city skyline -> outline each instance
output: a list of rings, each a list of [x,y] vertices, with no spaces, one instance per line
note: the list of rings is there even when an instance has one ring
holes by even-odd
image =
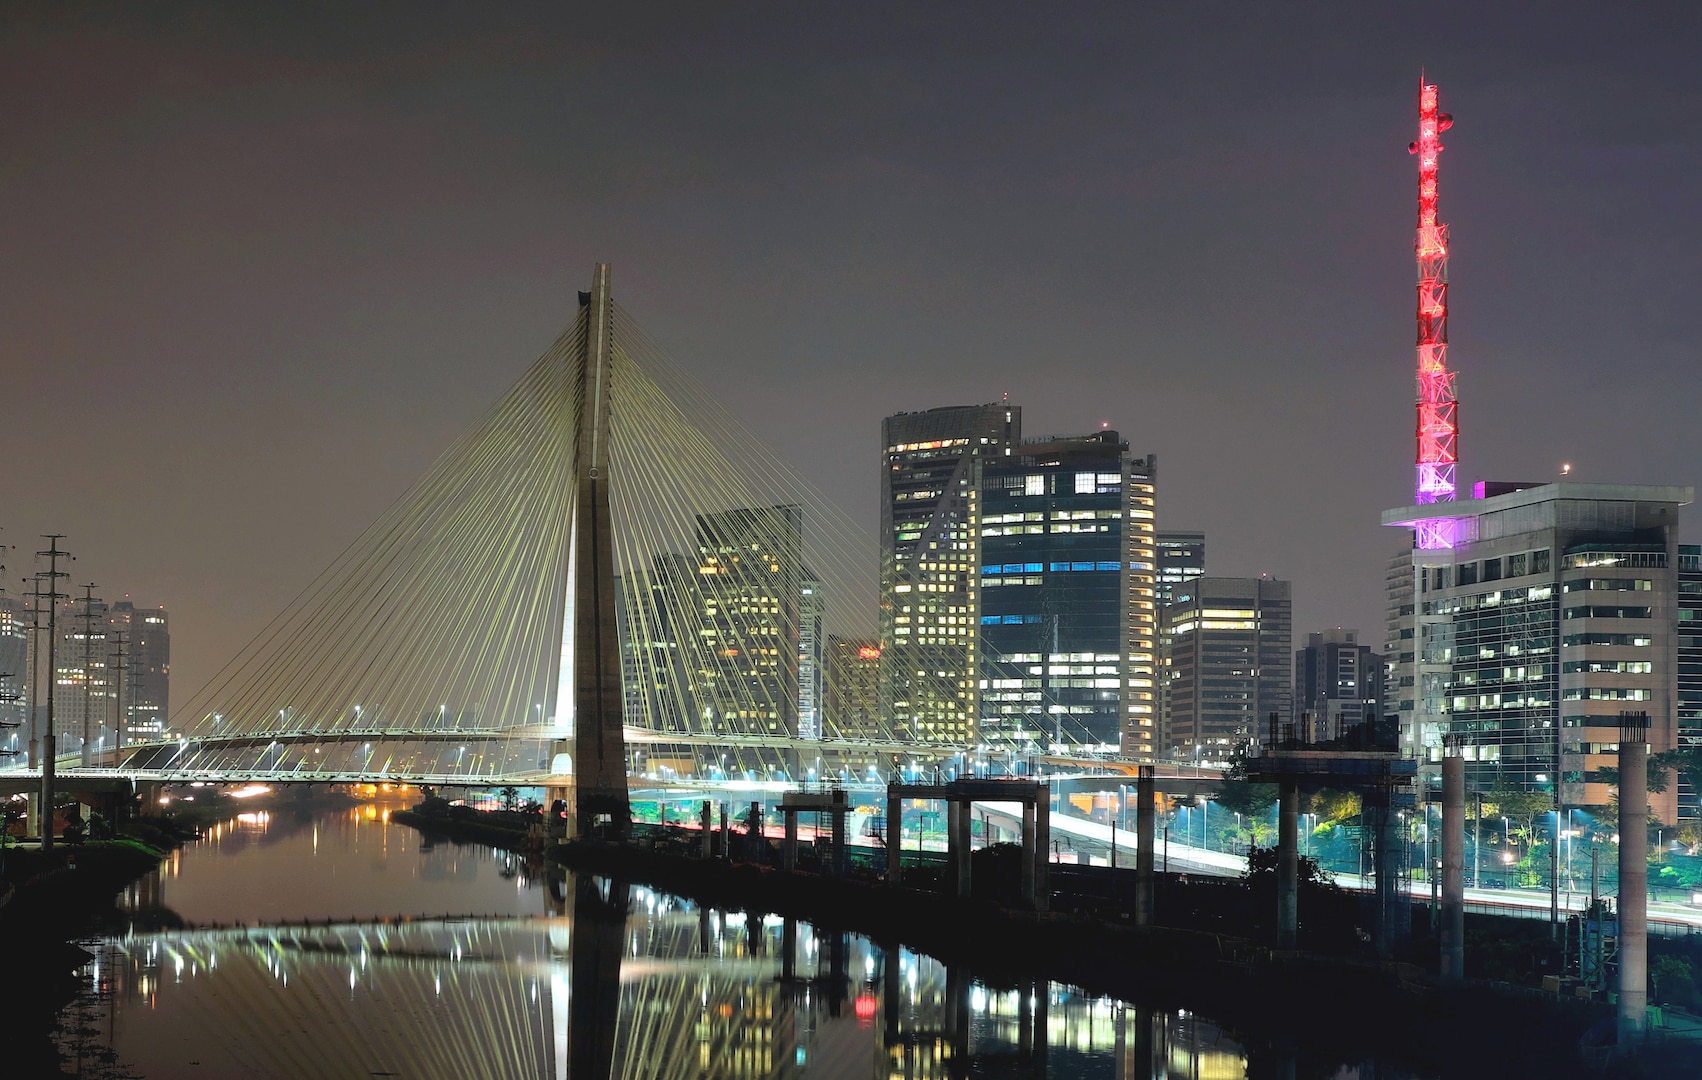
[[[1044,35],[1036,62],[977,107],[971,93],[1015,47],[1010,26],[969,32],[955,68],[922,72],[909,62],[934,41],[924,20],[912,45],[851,28],[837,41],[781,21],[750,39],[756,65],[714,89],[706,142],[681,138],[695,97],[687,74],[630,76],[611,92],[654,107],[621,115],[625,145],[592,158],[627,162],[627,187],[562,164],[562,144],[528,144],[555,114],[534,106],[497,125],[504,96],[535,84],[587,91],[547,75],[561,45],[495,68],[479,50],[507,31],[478,26],[454,49],[444,21],[424,18],[408,45],[438,45],[409,63],[352,35],[313,44],[260,23],[136,24],[128,36],[97,35],[58,18],[20,25],[8,78],[57,87],[4,121],[25,162],[3,180],[11,204],[42,210],[0,227],[30,274],[7,294],[1,350],[20,461],[3,479],[5,540],[23,551],[39,532],[62,531],[90,571],[171,606],[180,685],[192,692],[381,510],[572,316],[572,292],[595,257],[618,261],[625,305],[784,456],[873,531],[875,435],[880,416],[952,404],[1020,400],[1034,432],[1087,433],[1108,421],[1165,468],[1158,528],[1209,533],[1213,575],[1271,575],[1295,582],[1296,629],[1381,624],[1383,567],[1395,541],[1376,522],[1410,482],[1411,160],[1404,151],[1421,62],[1459,120],[1447,158],[1465,488],[1475,479],[1543,480],[1570,460],[1576,480],[1690,484],[1702,437],[1684,420],[1685,302],[1697,279],[1695,210],[1681,198],[1696,155],[1696,89],[1651,25],[1620,24],[1588,42],[1573,23],[1539,30],[1480,21],[1446,41],[1374,18],[1316,41],[1338,74],[1293,73],[1251,42],[1264,23],[1210,38],[1248,65],[1163,83],[1081,43],[1070,18]],[[672,36],[611,24],[592,34],[614,54],[650,60],[686,49],[698,71],[734,56],[725,31],[686,20]],[[1195,24],[1160,20],[1110,33],[1173,78]],[[1596,429],[1557,431],[1548,420],[1586,384],[1599,399]],[[993,135],[998,153],[929,138],[959,122]],[[70,439],[70,418],[91,408],[136,420]],[[470,129],[493,162],[475,167],[448,140]],[[812,93],[786,106],[760,74]],[[1056,167],[1061,129],[1089,150]],[[760,107],[731,127],[721,111],[747,97]],[[1528,272],[1564,259],[1573,275],[1562,283]],[[1010,223],[999,248],[977,237],[992,221]],[[817,128],[850,130],[844,148],[823,146]],[[741,235],[765,206],[781,225]],[[1303,18],[1268,49],[1319,29]],[[1550,215],[1564,202],[1572,231],[1558,236]],[[1680,538],[1697,538],[1695,510],[1683,511]],[[1597,299],[1587,320],[1576,313],[1580,289]],[[283,162],[284,187],[254,164]],[[111,73],[65,88],[97,62]]]

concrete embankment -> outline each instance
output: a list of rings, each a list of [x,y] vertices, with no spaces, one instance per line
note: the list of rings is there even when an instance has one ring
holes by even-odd
[[[978,978],[1005,986],[1039,978],[1068,983],[1154,1008],[1194,1010],[1233,1031],[1257,1056],[1319,1067],[1374,1059],[1453,1077],[1580,1076],[1587,1074],[1576,1049],[1579,1035],[1604,1012],[1603,1007],[1478,983],[1446,988],[1417,968],[1295,953],[1282,954],[1231,935],[1121,924],[1083,917],[1031,912],[863,879],[830,877],[617,846],[574,842],[551,849],[551,857],[570,869],[623,878],[720,908],[797,917],[824,928],[858,932],[966,966]]]

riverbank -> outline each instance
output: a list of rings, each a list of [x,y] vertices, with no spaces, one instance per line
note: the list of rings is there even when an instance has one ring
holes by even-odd
[[[1044,977],[1161,1009],[1187,1009],[1211,1017],[1261,1052],[1292,1056],[1302,1074],[1343,1062],[1398,1057],[1415,1068],[1450,1077],[1599,1076],[1585,1066],[1576,1047],[1586,1028],[1610,1015],[1607,1006],[1481,983],[1445,988],[1419,968],[1273,951],[1254,942],[1224,934],[1116,924],[1083,916],[1033,913],[978,900],[961,901],[938,892],[576,841],[553,848],[550,856],[570,869],[623,878],[724,909],[780,914],[911,948],[972,969],[978,978],[1007,985]]]
[[[526,815],[514,812],[468,810],[465,814],[429,814],[416,809],[391,811],[390,821],[412,827],[428,837],[445,839],[460,843],[475,843],[514,852],[526,852],[533,846],[526,823]]]

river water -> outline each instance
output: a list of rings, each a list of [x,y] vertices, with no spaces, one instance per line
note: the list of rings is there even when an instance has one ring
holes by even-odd
[[[184,848],[122,899],[141,924],[175,926],[86,943],[97,959],[81,972],[86,992],[62,1017],[60,1043],[75,1074],[93,1077],[404,1077],[419,1080],[508,1077],[596,1080],[814,1078],[1046,1077],[1055,1080],[1237,1079],[1250,1075],[1247,1052],[1199,1015],[1157,1012],[1053,983],[993,987],[925,955],[777,917],[711,910],[641,888],[557,873],[492,848],[430,841],[389,820],[383,804],[334,811],[245,813]],[[1344,1065],[1329,1072],[1345,1080],[1362,1072]]]

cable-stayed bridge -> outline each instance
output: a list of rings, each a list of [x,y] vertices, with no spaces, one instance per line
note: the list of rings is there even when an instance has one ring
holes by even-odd
[[[204,688],[175,712],[167,740],[124,746],[103,756],[103,770],[150,778],[546,784],[613,818],[625,818],[627,774],[677,780],[871,778],[990,754],[987,748],[917,741],[905,721],[838,708],[826,695],[827,639],[867,640],[877,624],[877,555],[873,537],[796,473],[648,337],[611,295],[609,266],[599,265],[569,327],[430,468]],[[1078,761],[1067,746],[1027,746],[992,750],[994,765],[1047,756],[1059,765]]]

